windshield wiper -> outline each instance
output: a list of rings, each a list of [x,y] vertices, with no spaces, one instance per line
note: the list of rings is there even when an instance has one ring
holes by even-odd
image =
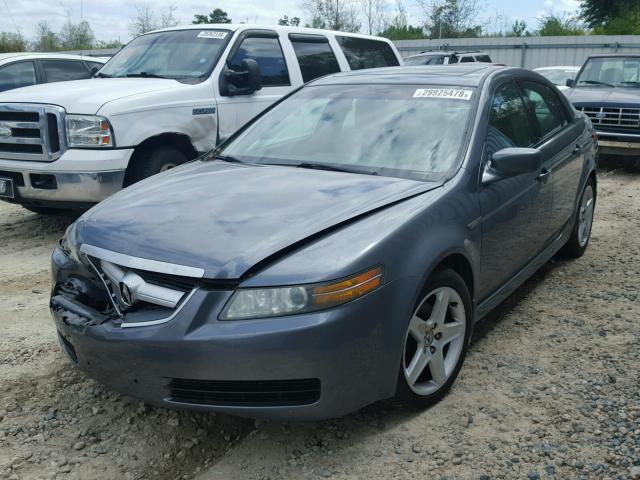
[[[628,85],[640,87],[640,82],[638,81],[623,81],[618,83],[620,84],[618,85]]]
[[[269,162],[271,163],[260,163],[264,165],[287,166],[298,168],[317,170],[322,170],[338,172],[373,175],[379,175],[378,171],[362,168],[352,168],[320,163],[308,162],[298,162],[300,163],[293,162],[289,163],[287,162],[275,163]]]
[[[597,85],[602,85],[610,87],[614,87],[614,85],[604,82],[593,80],[581,80],[577,83],[583,83]]]
[[[211,159],[211,158],[223,161],[230,163],[246,163],[241,160],[235,157],[226,155],[214,155],[208,158]]]
[[[98,72],[98,73],[95,74],[94,77],[105,78],[112,78],[112,76],[110,75]]]
[[[161,78],[165,79],[170,77],[168,77],[152,73],[146,72],[142,72],[126,74],[126,77],[132,77],[151,78]]]

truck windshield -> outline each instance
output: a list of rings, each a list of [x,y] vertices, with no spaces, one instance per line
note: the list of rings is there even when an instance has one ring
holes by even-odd
[[[209,74],[232,32],[221,30],[203,30],[193,29],[161,32],[143,35],[135,39],[114,56],[100,71],[99,76],[108,77],[159,77],[177,79],[190,79],[201,78]]]
[[[336,85],[332,86],[309,86],[288,98],[261,117],[226,146],[214,152],[214,156],[233,159],[249,163],[287,165],[295,167],[345,171],[426,180],[440,179],[458,164],[472,103],[473,87],[437,87],[402,85]]]
[[[640,57],[595,57],[588,60],[582,72],[577,79],[577,85],[585,86],[589,85],[594,86],[627,87],[636,88],[640,87]]]

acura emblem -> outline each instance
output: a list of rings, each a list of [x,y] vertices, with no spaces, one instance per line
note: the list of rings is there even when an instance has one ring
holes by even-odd
[[[12,135],[12,131],[10,128],[2,126],[0,126],[0,137],[4,138],[5,137],[9,137]]]
[[[124,283],[120,283],[120,288],[121,298],[126,307],[131,307],[135,302],[135,298],[133,293],[128,285]]]

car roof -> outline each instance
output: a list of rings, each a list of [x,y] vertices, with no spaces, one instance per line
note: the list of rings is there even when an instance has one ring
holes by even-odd
[[[484,78],[496,71],[513,70],[521,70],[495,66],[490,64],[476,63],[461,65],[415,66],[390,67],[379,68],[337,73],[329,75],[313,81],[312,85],[353,84],[408,84],[451,85],[475,87],[481,84]]]
[[[0,62],[11,59],[11,60],[36,59],[61,59],[76,60],[95,61],[105,63],[105,60],[99,57],[95,57],[84,55],[53,53],[29,52],[17,52],[15,53],[8,53],[0,54]]]
[[[238,30],[270,30],[283,33],[299,33],[306,34],[337,35],[364,38],[374,38],[385,41],[387,44],[392,42],[386,38],[369,35],[330,30],[319,29],[303,27],[297,27],[273,25],[245,24],[231,24],[192,24],[161,29],[152,31],[144,34],[161,32],[187,30],[210,30],[208,29],[226,30],[234,32]]]
[[[434,55],[486,55],[486,52],[475,50],[469,50],[467,51],[427,51],[421,52],[417,54],[412,55],[409,57],[427,56]]]
[[[539,67],[532,70],[534,71],[557,70],[578,70],[582,67],[578,66],[548,66],[544,67]]]
[[[619,53],[615,54],[599,54],[589,55],[588,58],[598,58],[619,57],[640,57],[640,53]]]

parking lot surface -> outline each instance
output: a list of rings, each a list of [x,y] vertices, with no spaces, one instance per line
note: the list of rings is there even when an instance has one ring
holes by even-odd
[[[273,423],[209,414],[163,410],[109,391],[75,370],[59,350],[48,308],[50,250],[75,216],[42,217],[0,201],[0,479],[80,479],[197,478],[201,479],[398,478],[455,479],[640,479],[640,175],[614,169],[600,171],[598,201],[591,244],[585,256],[575,262],[555,258],[476,328],[473,343],[461,375],[448,396],[437,405],[423,412],[400,411],[382,402],[341,419],[314,423]]]

